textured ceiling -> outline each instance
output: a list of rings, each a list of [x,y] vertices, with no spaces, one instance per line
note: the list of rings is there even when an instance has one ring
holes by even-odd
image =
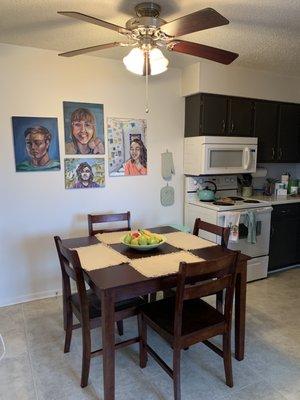
[[[241,66],[272,71],[293,76],[300,76],[300,0],[208,0],[204,1],[194,0],[155,0],[162,8],[161,17],[168,21],[207,7],[213,7],[230,21],[229,25],[195,33],[180,38],[221,48],[239,53],[240,57],[234,63]],[[78,11],[123,26],[134,14],[134,6],[142,1],[118,0],[0,0],[0,42],[5,43],[55,50],[62,52],[119,40],[122,38],[116,32],[87,23],[65,17],[57,14],[57,11]],[[171,53],[167,52],[167,56],[170,60],[170,66],[181,67],[193,63],[199,59],[191,56]],[[95,52],[88,55],[120,59],[127,53],[129,49],[119,48]]]

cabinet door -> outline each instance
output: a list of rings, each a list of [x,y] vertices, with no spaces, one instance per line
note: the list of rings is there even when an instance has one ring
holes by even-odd
[[[278,103],[272,102],[259,101],[255,101],[254,108],[254,136],[258,138],[258,150],[257,161],[262,163],[263,162],[275,162],[277,158],[277,143],[278,121],[278,110],[279,108]]]
[[[189,137],[196,136],[200,135],[200,107],[201,97],[200,93],[195,95],[186,97],[185,102],[185,137]]]
[[[292,104],[281,104],[279,110],[279,125],[278,148],[278,162],[300,162],[300,105]]]
[[[269,253],[269,270],[274,270],[299,263],[300,261],[299,243],[300,239],[300,205],[296,203],[291,205],[274,206],[273,208],[271,224],[270,246]]]
[[[229,103],[228,133],[231,136],[242,136],[246,137],[253,136],[253,101],[249,99],[239,98],[230,98]]]
[[[202,94],[201,103],[201,116],[200,129],[202,135],[215,136],[224,136],[226,133],[226,127],[227,105],[227,97],[225,96],[209,94]]]

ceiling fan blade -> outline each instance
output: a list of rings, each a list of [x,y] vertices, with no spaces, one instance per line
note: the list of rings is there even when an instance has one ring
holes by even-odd
[[[167,46],[168,50],[191,55],[207,59],[213,61],[228,65],[236,59],[239,55],[236,53],[213,47],[191,42],[179,40],[176,40],[169,42]]]
[[[121,43],[117,42],[113,42],[111,43],[110,43],[99,45],[89,47],[75,50],[59,54],[59,56],[68,57],[76,56],[77,55],[84,54],[90,52],[101,50],[113,47],[121,46]]]
[[[125,28],[96,18],[91,16],[86,15],[81,13],[70,11],[58,11],[58,14],[77,19],[83,21],[87,22],[106,28],[113,30],[121,34],[126,34],[132,32],[130,31]]]
[[[229,24],[229,21],[215,10],[211,8],[206,8],[179,18],[173,21],[167,23],[161,26],[161,31],[171,36],[180,36],[207,29]]]

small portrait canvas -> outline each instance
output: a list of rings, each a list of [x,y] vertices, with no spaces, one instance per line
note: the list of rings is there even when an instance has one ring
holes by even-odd
[[[79,189],[100,188],[105,186],[105,166],[103,158],[66,158],[65,161],[65,189]]]
[[[72,155],[92,155],[94,154],[101,155],[105,154],[104,127],[103,112],[103,104],[68,102],[63,102],[65,139],[65,153]]]
[[[130,176],[147,175],[147,158],[146,135],[146,120],[140,119],[108,118],[107,121],[108,149],[108,154],[109,176]]]
[[[12,121],[16,170],[18,172],[47,171],[55,171],[60,170],[60,159],[59,148],[58,127],[57,118],[37,117],[29,117],[13,116]]]

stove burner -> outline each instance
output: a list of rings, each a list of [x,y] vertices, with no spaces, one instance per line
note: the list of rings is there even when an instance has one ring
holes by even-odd
[[[228,198],[234,201],[244,201],[244,198],[236,196],[228,196]]]
[[[233,206],[234,204],[234,202],[226,202],[220,201],[216,201],[211,204],[222,206]]]
[[[250,199],[249,200],[245,200],[242,202],[247,203],[260,203],[260,201],[256,200],[252,199],[254,200]]]

